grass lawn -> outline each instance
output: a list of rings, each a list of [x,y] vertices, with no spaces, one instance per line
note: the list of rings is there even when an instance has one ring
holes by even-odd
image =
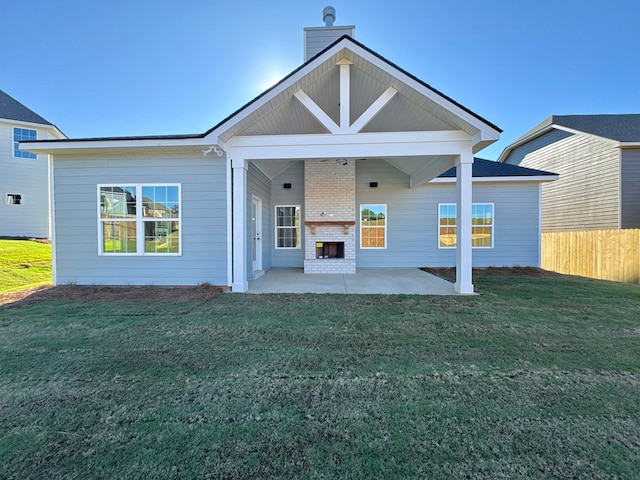
[[[0,295],[50,284],[52,281],[51,245],[35,241],[0,239]]]
[[[49,298],[3,305],[0,315],[0,479],[51,478],[227,478],[351,478],[356,479],[469,478],[640,479],[640,290],[639,286],[562,276],[548,278],[478,274],[473,279],[481,295],[470,297],[351,295],[267,295],[223,294],[206,301],[77,300]]]

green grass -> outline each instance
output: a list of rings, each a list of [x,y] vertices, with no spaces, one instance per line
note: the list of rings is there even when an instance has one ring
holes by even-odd
[[[15,292],[52,283],[51,245],[33,241],[0,239],[0,294]]]
[[[640,287],[572,277],[540,278],[476,274],[473,281],[482,295],[471,297],[332,295],[264,295],[224,294],[212,301],[188,303],[47,301],[0,306],[0,478],[283,478],[405,479],[410,478],[573,478],[640,479]]]

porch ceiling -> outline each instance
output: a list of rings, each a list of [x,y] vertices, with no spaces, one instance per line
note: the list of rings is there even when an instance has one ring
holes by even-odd
[[[450,168],[455,165],[455,156],[441,155],[443,156],[428,156],[424,157],[410,156],[387,158],[381,158],[410,177],[410,186],[415,187],[428,182]],[[296,162],[305,160],[286,160],[271,159],[267,160],[257,160],[253,161],[257,168],[263,172],[272,181],[278,174],[282,173]],[[368,159],[346,159],[350,162],[364,162]],[[335,159],[327,159],[331,161]]]

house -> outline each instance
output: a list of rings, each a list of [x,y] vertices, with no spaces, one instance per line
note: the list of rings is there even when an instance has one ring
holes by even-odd
[[[507,147],[499,158],[500,162],[532,168],[552,171],[559,174],[559,180],[542,186],[542,231],[594,230],[640,228],[640,114],[621,114],[617,115],[553,115]]]
[[[0,163],[2,167],[0,178],[0,236],[46,238],[51,237],[49,202],[49,166],[47,154],[37,154],[19,149],[19,142],[25,140],[65,138],[64,134],[49,122],[0,89]]]
[[[54,177],[54,278],[56,283],[193,285],[204,282],[231,287],[234,292],[246,292],[249,282],[271,268],[302,268],[305,274],[326,273],[351,274],[361,268],[456,266],[456,292],[473,293],[472,266],[539,265],[540,240],[539,217],[540,184],[555,179],[554,174],[474,159],[474,154],[497,140],[502,130],[353,39],[354,27],[333,27],[329,10],[326,27],[305,29],[306,61],[281,81],[201,135],[184,135],[25,141],[20,145],[25,151],[52,154]]]

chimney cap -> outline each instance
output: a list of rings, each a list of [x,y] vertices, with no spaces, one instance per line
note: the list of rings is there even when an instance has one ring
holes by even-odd
[[[332,27],[334,22],[336,18],[336,12],[335,8],[331,6],[328,6],[323,9],[323,22],[325,22],[325,26],[330,27]]]

